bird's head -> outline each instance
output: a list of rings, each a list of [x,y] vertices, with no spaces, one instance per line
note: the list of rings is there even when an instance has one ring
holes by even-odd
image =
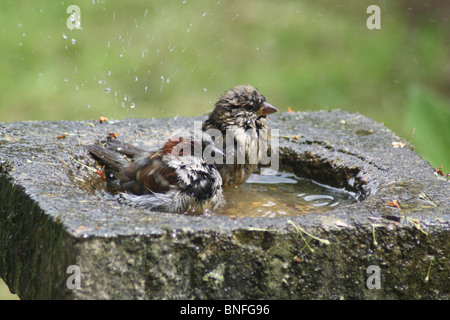
[[[265,97],[258,92],[259,91],[250,85],[239,85],[225,92],[216,103],[213,111],[210,116],[210,120],[217,123],[224,122],[224,127],[235,124],[242,125],[253,122],[260,118],[266,118],[267,115],[277,112],[279,110],[267,102]]]

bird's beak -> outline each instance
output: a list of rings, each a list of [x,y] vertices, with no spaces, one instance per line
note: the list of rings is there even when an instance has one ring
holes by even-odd
[[[258,111],[258,114],[262,116],[265,115],[271,114],[279,111],[279,110],[270,104],[266,102],[264,102],[262,106]]]
[[[212,145],[211,146],[211,150],[213,157],[215,157],[215,153],[216,154],[223,156],[225,158],[226,156],[224,152],[216,147]]]

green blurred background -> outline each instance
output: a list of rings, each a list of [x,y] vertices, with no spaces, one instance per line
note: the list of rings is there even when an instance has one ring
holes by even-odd
[[[307,111],[336,108],[361,113],[383,123],[399,135],[412,142],[418,153],[436,168],[444,164],[444,173],[450,170],[450,1],[403,0],[395,1],[329,0],[313,1],[227,0],[205,1],[181,0],[123,1],[85,0],[58,1],[50,0],[24,1],[2,0],[0,4],[0,121],[47,120],[87,120],[104,116],[111,119],[186,116],[198,116],[210,111],[215,101],[225,90],[238,84],[251,84],[260,89],[270,102],[281,110]],[[368,30],[366,21],[371,14],[366,13],[368,5],[378,5],[381,10],[381,30]],[[67,22],[71,15],[66,11],[70,5],[79,5],[81,29],[68,29]],[[0,289],[0,298],[9,297],[6,289]]]

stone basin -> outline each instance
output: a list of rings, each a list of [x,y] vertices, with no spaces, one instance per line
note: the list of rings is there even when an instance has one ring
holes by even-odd
[[[203,118],[147,119],[127,119],[116,121],[13,122],[0,124],[0,276],[21,299],[450,299],[450,182],[436,176],[432,167],[415,153],[411,145],[380,124],[360,114],[336,110],[328,111],[274,114],[271,118],[271,128],[279,129],[280,169],[293,172],[297,175],[358,193],[360,202],[332,210],[291,217],[260,217],[192,216],[144,211],[120,205],[105,192],[101,178],[87,167],[97,166],[82,146],[104,140],[109,133],[117,133],[120,139],[154,150],[174,131]],[[81,272],[73,273],[73,265]]]

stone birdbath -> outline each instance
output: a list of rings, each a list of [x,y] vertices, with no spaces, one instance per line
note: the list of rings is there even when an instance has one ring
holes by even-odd
[[[13,122],[0,124],[0,274],[13,292],[23,299],[450,299],[450,293],[450,182],[435,173],[432,167],[415,153],[411,145],[380,124],[360,114],[337,111],[282,113],[271,116],[271,127],[279,130],[280,169],[335,187],[344,188],[358,195],[358,202],[331,210],[286,217],[234,217],[217,215],[197,216],[144,211],[121,205],[104,190],[102,179],[89,168],[97,166],[82,146],[103,140],[108,134],[118,134],[121,139],[148,147],[156,147],[167,138],[166,133],[203,118],[151,119],[126,119],[118,121]]]

